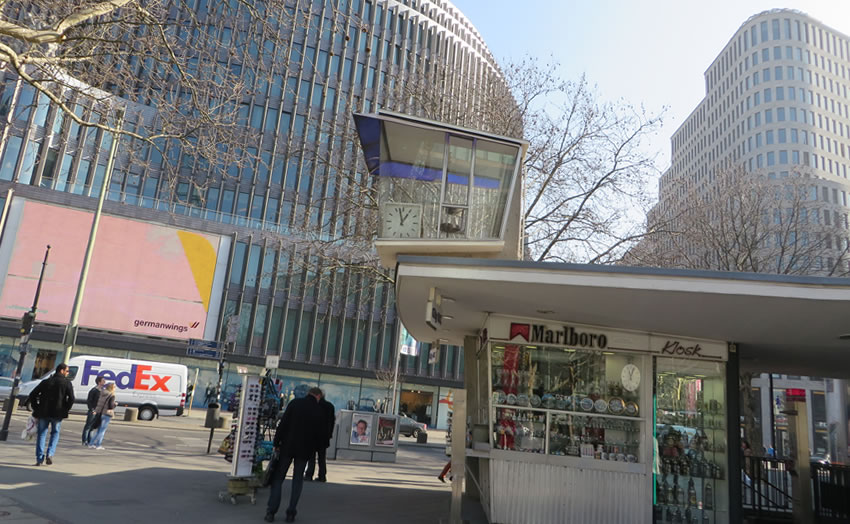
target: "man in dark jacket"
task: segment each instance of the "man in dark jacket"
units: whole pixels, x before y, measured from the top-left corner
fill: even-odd
[[[58,444],[62,420],[68,417],[68,413],[74,402],[74,395],[72,383],[67,377],[69,370],[67,365],[63,363],[58,365],[53,376],[41,382],[31,393],[28,400],[33,412],[33,416],[38,419],[36,444],[36,466],[40,466],[45,460],[48,465],[52,465],[52,458]],[[51,428],[49,444],[45,454],[45,443],[48,424]]]
[[[82,443],[84,446],[88,445],[91,438],[90,433],[94,430],[91,426],[95,418],[95,412],[105,380],[103,376],[98,376],[95,380],[95,384],[88,393],[87,400],[87,416],[82,435]]]
[[[286,512],[286,522],[295,522],[296,508],[303,486],[303,476],[307,461],[324,443],[326,436],[326,422],[319,401],[323,394],[319,388],[312,388],[305,397],[292,400],[287,407],[276,431],[273,444],[279,453],[279,459],[273,467],[270,496],[265,517],[266,522],[273,522],[275,514],[280,507],[282,485],[290,465],[294,461],[290,502]]]
[[[327,401],[323,394],[319,401],[319,405],[323,413],[326,427],[326,436],[323,443],[318,450],[316,454],[312,455],[308,461],[306,471],[303,480],[312,481],[315,469],[316,455],[318,455],[318,476],[315,480],[321,482],[326,482],[327,469],[326,460],[326,449],[330,446],[330,442],[332,438],[335,421],[335,413],[333,404]]]

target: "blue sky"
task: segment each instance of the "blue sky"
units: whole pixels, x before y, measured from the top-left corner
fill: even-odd
[[[552,56],[561,64],[564,77],[576,80],[585,72],[589,83],[596,85],[602,97],[607,100],[622,98],[635,105],[643,104],[650,111],[657,112],[666,107],[664,126],[648,147],[658,154],[658,167],[663,171],[669,164],[669,138],[704,96],[704,72],[736,31],[751,15],[777,7],[799,10],[850,36],[850,0],[794,0],[780,5],[760,0],[715,0],[711,2],[688,0],[530,0],[452,0],[480,32],[494,56],[501,62],[529,55],[545,60]]]

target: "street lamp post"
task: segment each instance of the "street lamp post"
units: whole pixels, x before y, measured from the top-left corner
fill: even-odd
[[[47,245],[42,267],[38,281],[33,303],[30,311],[25,312],[22,318],[21,336],[19,347],[19,357],[11,391],[8,401],[2,427],[0,430],[0,441],[6,441],[8,437],[8,430],[10,423],[15,399],[19,391],[20,379],[24,362],[28,349],[28,341],[30,337],[35,319],[44,275],[51,246]]]
[[[110,184],[116,151],[121,137],[120,133],[115,133],[111,144],[103,183],[100,189],[98,202],[94,216],[78,284],[77,290],[68,326],[65,331],[63,342],[65,349],[63,362],[67,364],[70,359],[76,340],[78,329],[79,316],[92,257],[104,201]],[[123,119],[123,111],[118,116],[118,128],[120,129]]]

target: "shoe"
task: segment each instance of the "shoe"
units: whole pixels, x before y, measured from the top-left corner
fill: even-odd
[[[86,446],[91,449],[95,449],[97,447],[95,446],[90,444]]]
[[[295,514],[293,513],[287,513],[286,515],[285,522],[291,523],[289,522],[295,522]]]
[[[445,483],[445,478],[443,476],[439,475],[437,476],[438,480],[439,480],[444,483]]]
[[[102,446],[98,446],[94,449],[100,450],[104,450],[107,449]]]
[[[315,480],[315,481],[320,482],[325,482],[327,481],[325,477],[317,477]]]
[[[266,513],[265,518],[264,516],[264,521],[269,522],[273,522],[274,520],[274,515],[271,513]]]
[[[52,465],[53,463],[52,459],[51,457],[47,457],[46,460],[46,464],[48,465]]]
[[[37,462],[33,465],[36,466],[41,466],[42,464],[42,462]]]
[[[313,480],[312,476],[308,476],[306,474],[303,478],[304,481],[313,481]]]

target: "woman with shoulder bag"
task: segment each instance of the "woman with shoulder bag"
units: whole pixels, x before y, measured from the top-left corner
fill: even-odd
[[[97,406],[95,410],[95,419],[93,426],[99,422],[96,435],[89,443],[89,448],[95,448],[100,450],[105,449],[102,445],[103,439],[108,426],[111,419],[114,415],[114,410],[116,406],[115,393],[115,383],[110,383],[104,389],[99,398]]]

